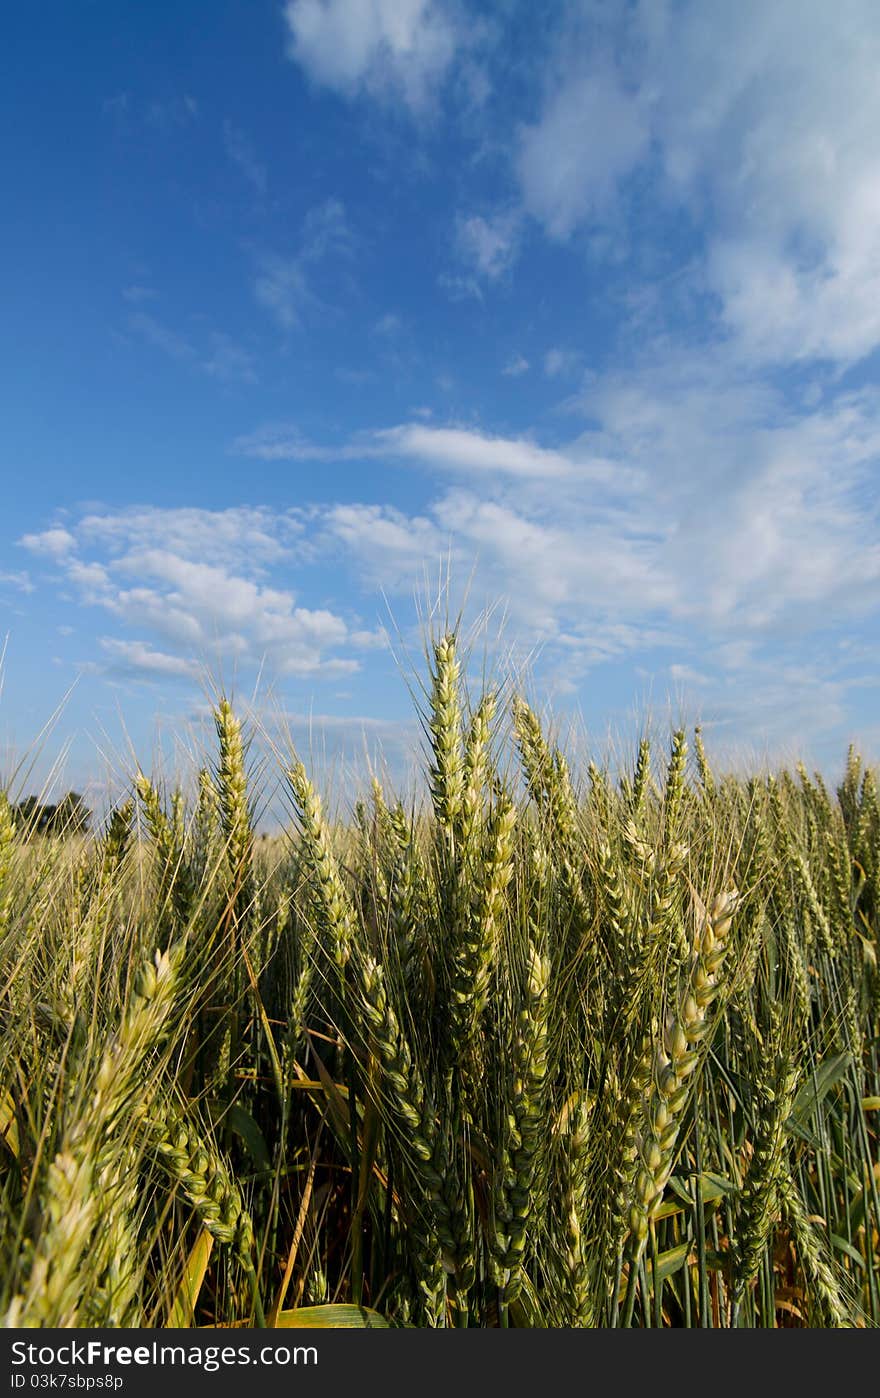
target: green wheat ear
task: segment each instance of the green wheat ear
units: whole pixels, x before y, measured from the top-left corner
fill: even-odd
[[[716,896],[698,923],[691,963],[675,1004],[668,1015],[661,1043],[656,1048],[653,1078],[645,1103],[639,1139],[640,1160],[629,1218],[632,1265],[637,1264],[646,1244],[650,1222],[656,1215],[672,1171],[683,1111],[688,1099],[691,1075],[704,1059],[711,1026],[710,1011],[722,988],[722,973],[733,914],[739,898],[737,889],[730,889]]]
[[[733,1324],[747,1288],[756,1280],[764,1252],[776,1220],[781,1198],[781,1184],[787,1169],[786,1153],[787,1126],[799,1080],[795,1065],[782,1046],[781,1017],[776,1012],[771,1023],[771,1032],[759,1065],[755,1086],[756,1126],[752,1159],[742,1188],[733,1263],[732,1298]]]
[[[303,764],[299,761],[287,773],[301,827],[305,859],[311,871],[317,903],[324,927],[329,937],[332,956],[341,969],[349,960],[356,927],[353,907],[342,879],[338,861],[333,851],[321,800],[308,778]]]
[[[219,758],[216,777],[217,801],[229,868],[230,889],[238,914],[248,908],[253,891],[251,885],[251,858],[254,837],[250,809],[244,743],[241,724],[226,698],[221,700],[214,714],[219,746]]]
[[[460,690],[461,667],[456,654],[456,637],[448,632],[435,644],[430,707],[429,729],[432,749],[430,780],[435,817],[448,840],[453,841],[457,824],[461,816],[464,797],[465,772],[462,745],[462,712]]]
[[[5,931],[8,921],[12,900],[11,891],[8,887],[11,873],[16,827],[8,797],[5,792],[0,792],[0,937]]]

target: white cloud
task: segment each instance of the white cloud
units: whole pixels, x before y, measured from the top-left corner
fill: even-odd
[[[451,7],[437,0],[287,0],[285,15],[289,32],[289,53],[313,81],[349,97],[362,93],[403,100],[413,111],[423,109],[444,77],[463,38],[453,17]]]
[[[875,487],[880,451],[880,405],[872,390],[828,389],[809,404],[747,371],[735,355],[675,352],[666,341],[646,348],[625,372],[591,375],[567,407],[584,415],[584,431],[556,447],[467,427],[410,422],[365,432],[336,446],[309,443],[283,423],[238,440],[237,450],[274,461],[363,459],[423,468],[410,487],[415,503],[406,511],[382,499],[310,504],[280,514],[268,509],[97,511],[22,541],[80,601],[108,619],[106,657],[135,673],[224,661],[254,667],[265,657],[272,673],[319,679],[351,670],[382,638],[337,604],[350,588],[408,598],[447,567],[475,605],[501,603],[521,647],[543,647],[545,670],[560,690],[577,684],[592,666],[638,658],[647,675],[697,694],[701,713],[727,733],[757,725],[782,733],[786,686],[805,736],[810,732],[808,688],[815,677],[818,712],[811,731],[830,731],[846,712],[859,652],[828,648],[822,633],[833,626],[836,640],[866,634],[880,610],[880,505]],[[328,594],[301,596],[307,563],[320,569]],[[370,471],[371,492],[389,478]]]
[[[181,657],[157,651],[146,642],[135,640],[130,641],[105,637],[101,642],[102,648],[125,673],[138,672],[163,678],[172,677],[194,678],[200,673],[197,665]]]
[[[709,288],[719,299],[722,326],[730,333],[744,360],[787,363],[817,359],[845,364],[859,360],[880,344],[880,116],[880,20],[874,0],[848,0],[832,8],[822,0],[744,0],[734,7],[725,0],[692,0],[673,6],[641,0],[631,11],[604,11],[606,33],[584,42],[581,27],[563,34],[550,62],[543,106],[537,120],[521,129],[514,157],[524,205],[553,238],[566,239],[578,228],[609,230],[612,244],[625,228],[637,228],[638,209],[628,216],[627,181],[634,175],[651,190],[659,215],[681,207],[703,239],[703,263]],[[576,26],[598,21],[599,12],[585,4],[569,9]],[[588,53],[585,67],[571,56]]]
[[[329,507],[321,522],[330,537],[341,542],[355,565],[364,567],[373,585],[406,590],[419,578],[424,567],[431,567],[449,546],[448,536],[429,518],[406,514],[390,506],[354,504],[340,504]]]
[[[171,553],[200,560],[221,558],[233,566],[261,570],[288,557],[291,546],[302,538],[303,524],[292,512],[272,510],[265,507],[236,507],[220,510],[193,508],[164,509],[156,507],[135,507],[127,510],[85,514],[77,526],[77,537],[88,548],[99,546],[113,556],[136,550],[155,548],[158,540]],[[69,534],[71,549],[77,540]]]
[[[723,301],[725,318],[752,357],[793,360],[817,357],[847,362],[868,353],[880,340],[880,158],[875,137],[880,118],[880,94],[875,78],[880,62],[880,22],[872,0],[850,0],[833,10],[819,0],[786,0],[769,8],[751,0],[735,12],[718,4],[696,5],[681,33],[667,26],[657,41],[653,62],[660,67],[675,49],[684,81],[665,93],[656,121],[669,171],[689,196],[701,180],[709,180],[721,229],[710,250],[709,271]]]
[[[19,543],[32,552],[39,554],[44,554],[54,558],[62,558],[69,554],[75,546],[76,541],[73,535],[67,530],[61,527],[54,527],[39,533],[30,533],[23,536]]]
[[[304,606],[286,583],[273,584],[261,575],[308,561],[314,551],[302,538],[303,524],[291,515],[258,508],[221,511],[145,509],[85,515],[69,533],[69,542],[32,535],[30,544],[60,566],[65,583],[83,605],[100,609],[123,634],[103,636],[100,643],[116,668],[185,676],[227,661],[254,667],[265,661],[273,674],[303,677],[349,674],[359,667],[358,653],[377,646],[376,634],[349,622],[329,608]]]
[[[510,600],[513,611],[543,635],[584,634],[594,621],[678,627],[690,623],[719,642],[749,635],[806,634],[831,612],[841,621],[870,614],[880,603],[880,511],[874,483],[880,459],[880,408],[870,391],[830,394],[810,408],[792,408],[782,394],[729,358],[674,354],[666,342],[625,373],[593,377],[568,407],[580,410],[593,425],[561,447],[546,447],[526,438],[492,436],[471,428],[410,423],[372,431],[337,448],[314,446],[280,431],[240,442],[238,448],[272,457],[400,460],[429,470],[436,484],[429,505],[411,516],[378,503],[338,505],[323,520],[375,580],[385,567],[398,580],[449,552],[467,576],[476,557],[487,587]]]
[[[601,421],[601,431],[588,437],[598,449],[642,467],[647,481],[646,516],[652,508],[669,577],[680,579],[675,611],[728,629],[737,626],[762,630],[796,622],[809,629],[817,623],[816,607],[833,608],[838,620],[875,608],[880,600],[880,546],[876,545],[877,502],[868,503],[880,455],[880,411],[871,393],[841,394],[825,406],[794,416],[767,386],[737,374],[732,364],[706,365],[694,357],[595,383],[584,395],[584,410]]]
[[[544,639],[574,628],[583,635],[590,618],[644,620],[669,610],[676,597],[656,548],[640,539],[638,512],[630,525],[623,517],[609,521],[606,498],[563,487],[558,498],[540,508],[531,497],[520,499],[514,490],[505,500],[482,498],[469,490],[451,491],[436,503],[437,518],[466,554],[478,556],[490,577],[490,586],[509,599],[515,616]]]
[[[79,590],[83,598],[92,603],[106,604],[110,595],[111,584],[110,575],[102,564],[94,561],[84,562],[74,556],[66,560],[66,576]]]
[[[711,685],[712,681],[710,676],[698,670],[693,666],[684,664],[672,663],[669,668],[670,677],[677,683],[701,687]]]
[[[592,378],[578,401],[591,427],[556,450],[457,428],[400,427],[378,434],[396,453],[433,469],[436,482],[428,503],[409,514],[385,504],[347,503],[318,514],[320,526],[340,547],[339,558],[362,582],[404,595],[447,563],[462,589],[470,584],[473,601],[503,604],[521,644],[541,644],[558,683],[575,684],[592,665],[641,653],[660,677],[699,690],[708,709],[744,729],[781,701],[781,689],[769,679],[773,663],[795,679],[813,637],[832,624],[839,636],[854,632],[880,611],[880,507],[874,484],[880,458],[880,407],[871,391],[829,394],[806,412],[729,360],[671,354],[667,344],[626,374]],[[852,680],[835,678],[835,660],[828,658],[825,723],[836,723]],[[751,682],[766,696],[748,707]]]
[[[516,213],[507,212],[497,214],[487,219],[481,215],[459,216],[456,226],[456,241],[459,254],[464,261],[471,265],[479,276],[491,282],[499,279],[511,268],[518,254],[520,235],[520,219]]]
[[[628,471],[583,451],[573,453],[539,446],[526,438],[504,438],[461,427],[435,427],[419,422],[372,430],[337,446],[310,443],[293,427],[269,427],[238,438],[233,447],[242,454],[266,460],[318,461],[401,458],[443,472],[519,477],[538,481],[577,476],[584,484],[591,480],[629,489],[632,485]]]
[[[623,89],[607,57],[603,65],[596,64],[584,74],[577,74],[551,87],[539,122],[520,131],[516,165],[526,209],[543,223],[551,237],[567,238],[578,224],[606,217],[613,202],[619,181],[630,173],[649,148],[650,135],[645,117],[635,99]]]
[[[494,437],[472,430],[457,428],[435,428],[420,424],[409,424],[375,432],[379,446],[390,454],[412,459],[443,470],[488,473],[546,479],[571,475],[575,468],[570,460],[560,452],[540,447],[526,440]]]
[[[755,770],[803,760],[807,764],[841,759],[839,729],[847,722],[848,694],[853,686],[825,661],[795,660],[778,652],[751,658],[747,664],[721,674],[712,666],[705,674],[680,676],[677,682],[692,721],[702,721],[709,760],[717,772],[723,763],[754,775]]]

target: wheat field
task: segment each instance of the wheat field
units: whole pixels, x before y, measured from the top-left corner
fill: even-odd
[[[880,813],[876,775],[851,750],[836,792],[802,768],[749,778],[714,773],[698,730],[659,746],[643,739],[629,772],[573,771],[529,703],[501,687],[472,693],[464,682],[458,637],[450,631],[431,643],[424,709],[426,799],[404,803],[374,781],[344,821],[332,820],[297,753],[278,758],[291,817],[285,834],[259,839],[253,830],[260,789],[249,771],[248,734],[225,699],[215,706],[216,747],[192,792],[166,791],[142,770],[101,831],[49,836],[16,821],[11,798],[0,795],[0,1310],[6,1326],[873,1327],[880,1321],[880,974]]]

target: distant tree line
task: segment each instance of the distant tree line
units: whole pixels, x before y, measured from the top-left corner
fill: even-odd
[[[15,823],[19,830],[52,835],[70,835],[82,832],[88,828],[92,812],[87,808],[81,794],[71,791],[54,804],[45,803],[33,796],[26,797],[12,808]]]

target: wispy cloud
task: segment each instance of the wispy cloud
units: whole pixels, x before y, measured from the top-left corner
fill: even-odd
[[[134,304],[138,304],[155,299],[157,294],[153,288],[140,284],[132,284],[122,288],[122,295],[125,300]]]
[[[283,329],[289,330],[300,327],[305,310],[319,304],[311,289],[305,267],[299,256],[287,257],[266,251],[258,256],[258,273],[254,285],[257,301],[268,310]]]
[[[358,595],[405,598],[442,565],[471,590],[474,604],[501,602],[520,646],[542,648],[544,672],[564,691],[597,666],[627,661],[684,692],[719,732],[783,734],[786,688],[808,735],[835,728],[864,675],[856,649],[829,648],[822,636],[831,621],[841,642],[880,608],[880,503],[872,489],[880,457],[880,410],[870,390],[829,392],[807,410],[730,360],[717,363],[657,346],[629,371],[590,377],[568,408],[584,415],[585,430],[561,446],[418,421],[366,432],[339,445],[310,443],[287,426],[267,429],[238,441],[236,450],[274,461],[382,458],[421,468],[423,502],[406,510],[390,500],[313,503],[280,515],[270,510],[95,512],[21,540],[81,602],[108,617],[104,662],[168,677],[218,656],[254,667],[264,657],[276,674],[318,680],[353,671],[379,637],[328,601],[303,602],[290,583],[304,568],[331,569],[336,597],[353,584]],[[808,690],[813,681],[824,711],[808,722]],[[809,653],[822,646],[823,675]]]
[[[303,221],[298,250],[289,256],[265,250],[256,254],[257,275],[254,285],[255,294],[259,303],[268,309],[283,329],[291,330],[301,327],[305,314],[328,309],[313,288],[313,277],[318,266],[327,259],[351,258],[356,244],[354,236],[347,222],[344,206],[339,200],[332,198],[309,210]]]
[[[268,185],[268,175],[266,166],[258,157],[255,147],[245,133],[227,119],[223,126],[223,138],[228,157],[260,196],[266,196]]]
[[[560,83],[557,67],[555,80],[548,79],[548,94],[538,123],[521,128],[516,156],[516,166],[526,210],[540,220],[552,238],[566,239],[580,223],[606,218],[613,205],[619,183],[650,150],[650,130],[640,103],[625,90],[607,53],[600,62],[594,58],[585,72],[570,72]]]
[[[424,569],[446,559],[459,579],[472,576],[480,597],[502,599],[520,636],[551,647],[557,669],[575,678],[602,660],[665,649],[670,681],[707,677],[705,701],[719,713],[731,695],[747,706],[749,676],[760,677],[769,707],[779,693],[767,679],[773,656],[795,676],[810,640],[832,622],[843,638],[880,609],[880,504],[872,486],[880,461],[880,411],[870,391],[840,393],[809,410],[793,412],[779,392],[728,363],[715,365],[697,358],[653,359],[634,372],[591,379],[578,403],[592,425],[565,447],[552,449],[468,431],[409,425],[375,434],[384,446],[431,469],[436,485],[426,506],[408,513],[391,504],[349,503],[320,512],[320,526],[344,551],[339,555],[372,586],[409,592]],[[840,676],[836,712],[854,678]],[[846,661],[828,656],[828,677]]]
[[[180,656],[171,655],[154,649],[145,641],[104,637],[101,641],[101,648],[111,660],[111,670],[117,669],[125,675],[138,674],[165,679],[169,677],[193,679],[199,675],[199,666],[194,662]]]
[[[509,377],[519,377],[528,372],[530,365],[528,360],[522,355],[517,355],[510,359],[501,370],[502,374]]]
[[[545,353],[543,365],[545,374],[548,378],[573,377],[577,372],[582,360],[582,356],[579,351],[557,347],[553,347]]]
[[[460,257],[471,267],[478,277],[491,282],[497,281],[513,266],[519,251],[521,224],[517,211],[498,212],[488,218],[481,215],[459,215],[456,225],[456,243]]]
[[[368,435],[364,435],[355,440],[337,445],[315,443],[306,438],[294,424],[269,424],[253,432],[241,435],[232,443],[232,451],[243,456],[265,461],[339,461],[366,458],[376,455],[377,448],[374,440]]]
[[[107,105],[121,196],[171,211],[142,262],[132,247],[116,301],[129,377],[159,360],[183,442],[209,442],[226,422],[227,461],[216,462],[194,499],[296,501],[296,508],[72,510],[68,478],[54,497],[69,508],[19,526],[23,550],[0,560],[7,613],[28,586],[28,625],[46,592],[78,623],[63,650],[104,671],[191,684],[201,665],[223,659],[255,670],[263,660],[293,689],[284,702],[307,712],[306,688],[364,668],[346,691],[367,714],[382,661],[373,653],[381,638],[365,618],[382,592],[404,612],[425,575],[448,566],[470,608],[498,602],[523,652],[539,653],[542,678],[606,710],[638,679],[700,708],[709,732],[744,732],[750,724],[776,740],[840,727],[875,696],[870,687],[880,623],[880,406],[872,373],[880,353],[880,29],[875,0],[568,0],[550,8],[468,0],[288,0],[278,10],[290,119],[299,118],[291,159],[307,170],[295,187],[269,166],[265,134],[228,103],[210,121],[172,82],[152,110],[148,94],[123,93]],[[216,320],[158,297],[205,256],[194,282],[206,290],[220,272]],[[221,383],[261,383],[250,416],[229,425],[235,397]],[[222,161],[196,182],[179,180],[196,142]],[[156,462],[156,499],[180,498],[180,475]],[[216,389],[217,414],[206,439],[188,418]],[[142,441],[150,431],[148,396],[129,422]],[[242,257],[248,307],[233,271]],[[87,454],[75,479],[95,481]]]
[[[109,97],[104,98],[101,104],[102,111],[105,115],[118,118],[122,117],[128,112],[131,101],[130,94],[123,90]]]
[[[319,262],[329,255],[351,256],[356,244],[356,239],[347,221],[345,207],[341,200],[332,197],[309,209],[303,220],[300,256],[305,264]]]
[[[265,569],[285,558],[293,546],[302,544],[303,524],[292,512],[245,507],[223,509],[134,507],[126,510],[86,513],[77,524],[75,536],[66,530],[65,550],[69,552],[80,540],[89,548],[95,547],[113,557],[135,549],[151,549],[159,538],[171,552],[181,556],[197,558],[223,558],[234,567],[249,565],[253,570]],[[29,546],[28,540],[43,540],[59,532],[53,529],[43,534],[27,537],[22,542]]]
[[[126,322],[128,331],[148,345],[177,362],[190,365],[195,369],[223,382],[256,383],[257,376],[252,355],[227,334],[212,330],[201,336],[201,342],[197,343],[147,312],[139,311],[131,314]]]
[[[11,588],[26,595],[34,591],[34,586],[27,571],[0,571],[0,587]]]
[[[407,514],[391,506],[352,504],[337,504],[321,513],[321,524],[331,538],[341,543],[357,566],[363,567],[372,584],[395,590],[409,590],[425,568],[433,565],[449,546],[449,536],[434,519],[424,516]]]
[[[171,358],[183,362],[195,362],[198,357],[195,349],[188,339],[150,314],[143,312],[137,312],[130,315],[127,322],[127,329],[146,343]]]
[[[403,330],[403,318],[395,312],[387,312],[376,321],[373,328],[375,334],[385,337],[395,337]]]
[[[199,114],[199,105],[197,99],[189,93],[183,95],[151,100],[145,108],[144,117],[146,124],[163,133],[170,133],[188,125],[197,119]]]
[[[257,376],[252,355],[230,336],[222,332],[212,331],[204,348],[199,363],[203,372],[222,382],[256,383]]]
[[[337,446],[313,443],[302,437],[294,427],[269,427],[236,439],[234,449],[244,455],[266,460],[343,460],[381,458],[386,460],[403,459],[444,472],[517,477],[539,481],[569,477],[611,483],[622,489],[628,488],[627,472],[581,452],[574,454],[540,446],[526,438],[506,438],[459,427],[434,427],[418,421],[366,432]]]

